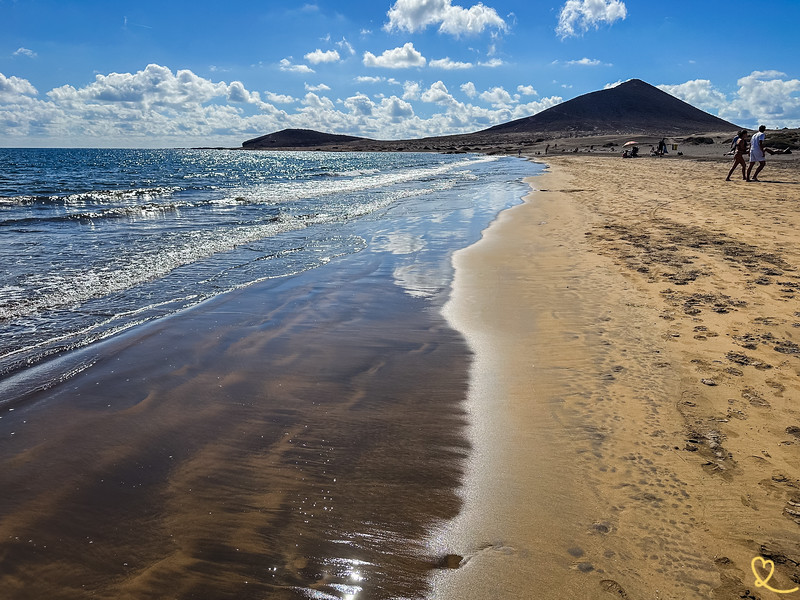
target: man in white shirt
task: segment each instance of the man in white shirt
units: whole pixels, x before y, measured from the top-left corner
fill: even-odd
[[[758,175],[766,165],[765,152],[770,152],[764,146],[766,125],[761,125],[756,133],[754,133],[751,139],[749,166],[747,172],[747,181],[759,181]],[[756,161],[760,164],[751,178],[751,172]]]

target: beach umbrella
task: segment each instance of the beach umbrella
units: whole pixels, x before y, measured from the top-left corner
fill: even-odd
[[[636,145],[639,143],[635,141],[629,141],[625,143],[624,142],[623,147],[624,147]]]

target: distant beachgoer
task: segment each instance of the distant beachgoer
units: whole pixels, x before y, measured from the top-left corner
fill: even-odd
[[[657,151],[659,156],[663,156],[665,154],[666,150],[666,145],[665,138],[662,138],[658,144],[658,149]]]
[[[742,170],[742,179],[747,181],[746,170],[746,163],[744,158],[744,154],[747,149],[747,142],[746,140],[747,130],[741,130],[736,137],[735,153],[734,158],[734,162],[725,181],[730,181],[730,178],[737,166],[740,165]]]
[[[766,165],[765,152],[774,153],[770,150],[766,149],[764,145],[765,141],[765,137],[766,126],[761,125],[756,133],[754,133],[751,139],[750,154],[750,160],[746,175],[746,181],[759,181],[758,176]],[[751,178],[751,172],[756,161],[760,164]]]
[[[735,136],[732,140],[731,145],[729,152],[730,154],[735,153],[737,146],[738,141],[741,137],[740,133]]]
[[[550,146],[549,145],[548,143],[545,148],[545,149],[544,153],[547,154]]]

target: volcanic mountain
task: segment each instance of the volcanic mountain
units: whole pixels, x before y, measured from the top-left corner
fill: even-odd
[[[243,142],[242,147],[248,149],[261,149],[295,147],[299,148],[323,146],[335,144],[341,144],[366,139],[358,137],[325,133],[304,129],[286,129],[275,133],[265,135]]]
[[[615,87],[585,94],[550,108],[534,115],[489,128],[479,133],[568,133],[588,135],[612,134],[621,132],[670,135],[712,131],[736,131],[738,126],[701,110],[639,79],[632,79]]]
[[[531,138],[549,139],[597,136],[642,135],[659,138],[710,132],[736,132],[740,127],[703,111],[639,79],[632,79],[613,88],[587,93],[531,116],[494,126],[474,133],[409,140],[382,141],[343,135],[337,135],[302,129],[288,129],[249,140],[241,145],[246,149],[278,149],[389,150],[457,151],[497,148],[510,149],[509,145],[529,144]]]

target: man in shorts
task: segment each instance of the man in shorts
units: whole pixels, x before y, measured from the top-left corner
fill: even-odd
[[[764,146],[766,125],[761,125],[756,133],[754,133],[751,140],[749,166],[748,167],[746,180],[759,182],[758,175],[766,165],[765,154],[766,150]],[[760,164],[751,178],[751,172],[756,161]]]

